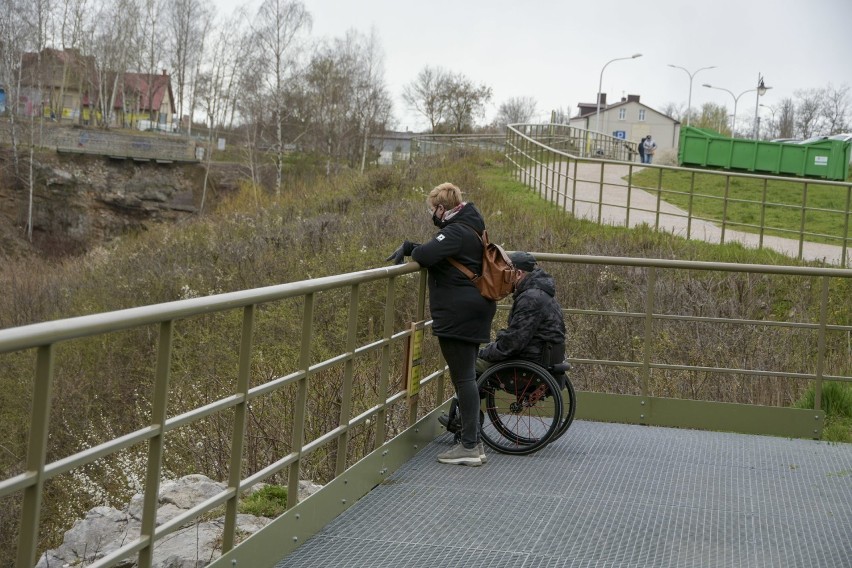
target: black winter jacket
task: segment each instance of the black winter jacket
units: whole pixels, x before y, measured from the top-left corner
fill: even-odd
[[[482,216],[472,203],[467,203],[456,215],[452,217],[430,241],[416,247],[411,254],[412,258],[428,270],[428,281],[430,310],[433,321],[433,332],[436,336],[461,340],[479,344],[489,342],[492,321],[496,311],[496,303],[483,297],[470,279],[449,263],[448,258],[452,257],[476,273],[481,273],[482,244],[477,235],[467,225],[481,233],[486,228]]]
[[[513,295],[513,303],[508,320],[508,328],[499,331],[494,342],[489,343],[479,353],[479,358],[492,362],[513,358],[518,358],[540,362],[546,345],[551,344],[564,345],[566,331],[561,307],[555,297],[555,285],[553,277],[540,268],[535,268],[520,281]],[[560,360],[563,352],[560,348],[557,355]]]

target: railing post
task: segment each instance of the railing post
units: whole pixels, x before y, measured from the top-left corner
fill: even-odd
[[[601,161],[600,165],[599,188],[598,211],[598,216],[597,221],[598,225],[602,224],[602,213],[604,202],[604,196],[603,198],[604,190],[605,162]]]
[[[844,219],[844,231],[842,244],[841,263],[841,268],[847,268],[847,254],[850,237],[849,231],[850,227],[850,215],[852,215],[852,183],[847,188],[846,211]]]
[[[693,215],[694,200],[695,186],[695,171],[691,172],[690,187],[689,197],[688,201],[687,222],[687,232],[686,237],[688,241],[691,237],[691,230]]]
[[[625,227],[630,229],[630,225],[629,221],[630,217],[630,209],[632,197],[633,181],[634,167],[632,161],[628,166],[628,181],[626,201],[626,208]]]
[[[644,334],[643,360],[641,374],[641,395],[646,398],[649,392],[651,355],[653,339],[653,319],[655,299],[656,271],[656,267],[648,267],[646,296],[645,301]]]
[[[825,332],[826,332],[829,291],[829,276],[823,276],[820,303],[820,315],[818,337],[818,348],[815,387],[814,410],[821,410],[821,402],[822,380],[824,371],[826,344]]]
[[[657,195],[656,203],[655,226],[655,230],[659,232],[661,211],[661,207],[662,181],[662,176],[663,170],[658,168]]]
[[[764,178],[763,182],[763,186],[761,202],[760,220],[759,243],[759,249],[763,249],[763,245],[765,230],[765,216],[767,193],[768,180]]]
[[[294,410],[293,425],[291,443],[291,451],[301,454],[304,443],[304,436],[310,361],[310,350],[312,338],[314,304],[315,298],[313,293],[309,293],[304,296],[304,306],[300,361],[300,368],[305,375],[297,382],[297,393]],[[289,466],[288,485],[288,502],[287,507],[291,508],[298,503],[298,496],[301,456]]]
[[[234,490],[234,494],[226,503],[225,523],[222,540],[222,553],[229,551],[234,547],[239,499],[239,491],[242,478],[242,463],[248,407],[248,395],[250,383],[251,360],[255,310],[254,305],[244,307],[243,316],[236,394],[241,397],[241,401],[235,406],[231,448],[231,456],[229,471],[229,488]]]
[[[576,201],[577,184],[578,168],[578,160],[576,157],[573,159],[574,167],[574,172],[572,188],[572,198],[571,211],[572,215],[575,215]]]
[[[36,358],[35,383],[34,387],[26,466],[27,473],[35,474],[36,481],[24,490],[16,567],[23,567],[35,566],[37,549],[44,480],[44,469],[47,451],[49,425],[53,380],[54,356],[54,344],[38,347]]]
[[[804,182],[803,195],[803,199],[801,211],[800,232],[799,236],[798,259],[802,261],[803,255],[803,249],[806,220],[807,204],[808,182]]]
[[[354,353],[356,345],[358,326],[359,296],[359,285],[355,284],[350,289],[350,297],[349,316],[346,349],[349,356],[344,365],[344,378],[341,393],[341,402],[339,424],[340,428],[346,428],[351,417],[353,381],[354,373]],[[342,432],[337,442],[336,476],[342,474],[346,467],[346,461],[348,453],[348,446],[349,434],[348,429]]]
[[[151,425],[158,429],[158,433],[149,442],[149,447],[140,536],[148,539],[146,545],[138,552],[139,568],[149,568],[153,562],[154,544],[153,540],[156,522],[163,454],[165,443],[164,426],[166,421],[173,332],[173,320],[162,322],[160,329],[157,365],[152,404]]]
[[[723,207],[722,222],[720,244],[724,244],[725,242],[726,231],[727,211],[729,194],[730,186],[730,175],[725,175],[726,182],[725,189],[723,199]]]
[[[395,279],[390,277],[387,281],[384,316],[383,335],[384,344],[381,350],[381,357],[379,373],[379,382],[377,396],[380,408],[376,416],[376,422],[375,447],[379,447],[384,444],[386,438],[387,424],[387,414],[386,405],[388,389],[391,352],[390,340],[393,334],[393,327],[395,315]]]

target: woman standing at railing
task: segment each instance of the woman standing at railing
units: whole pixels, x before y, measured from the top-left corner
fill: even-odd
[[[433,333],[437,336],[442,354],[447,363],[458,400],[462,423],[461,442],[448,451],[437,455],[440,463],[478,466],[485,462],[484,448],[480,438],[479,406],[480,402],[476,379],[475,365],[480,344],[489,342],[493,317],[496,311],[496,303],[483,297],[470,279],[448,261],[449,257],[455,259],[477,274],[481,274],[483,246],[476,233],[481,234],[485,229],[484,219],[473,204],[463,201],[461,189],[450,183],[445,183],[433,188],[427,199],[427,206],[439,231],[430,241],[421,245],[407,240],[386,259],[401,264],[406,256],[410,256],[428,271],[429,299]]]

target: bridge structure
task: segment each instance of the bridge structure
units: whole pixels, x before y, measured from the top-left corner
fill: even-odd
[[[0,330],[1,371],[31,384],[30,426],[20,467],[0,479],[0,499],[20,520],[15,552],[17,568],[34,566],[39,551],[39,532],[51,485],[66,482],[74,472],[134,449],[147,455],[140,523],[121,545],[80,560],[88,566],[155,565],[158,547],[175,531],[215,513],[222,515],[221,553],[212,566],[698,566],[848,566],[852,560],[852,446],[820,442],[825,419],[822,396],[826,382],[852,382],[847,344],[852,328],[831,309],[839,290],[849,289],[852,270],[834,266],[766,265],[575,255],[532,250],[545,267],[565,266],[635,282],[635,299],[620,305],[565,305],[566,318],[592,321],[630,335],[631,348],[570,357],[575,379],[589,373],[614,378],[606,389],[578,389],[577,419],[565,436],[530,457],[489,453],[488,465],[478,468],[438,465],[434,456],[451,441],[436,419],[448,406],[449,380],[426,314],[426,272],[414,263]],[[120,336],[130,336],[122,356],[142,360],[139,379],[147,420],[64,456],[53,447],[52,392],[72,381],[97,379],[97,364],[74,356],[78,350],[109,351]],[[746,280],[792,278],[814,297],[813,310],[759,318],[737,314],[674,313],[665,295],[683,274],[726,274]],[[226,425],[224,490],[168,521],[156,518],[158,493],[173,438],[213,418]],[[666,353],[672,326],[694,328],[696,337],[718,327],[745,329],[749,337],[796,335],[806,346],[804,359],[792,367],[772,368],[721,350],[707,357],[674,359]],[[203,343],[205,330],[225,326],[234,333],[234,350],[220,362],[229,378],[224,385],[208,386],[204,404],[189,405],[174,394],[178,384],[189,379],[177,363]],[[814,408],[793,408],[789,400],[721,402],[669,388],[674,384],[762,382],[808,384],[813,388]],[[270,481],[288,485],[288,511],[244,541],[236,528],[240,502],[253,486]],[[288,443],[268,462],[248,470],[245,452],[257,433],[252,410],[266,403],[283,407]],[[319,431],[312,427],[317,383],[338,384],[332,427]],[[323,490],[299,502],[298,485],[320,456],[334,464]],[[338,315],[344,305],[345,325],[326,326],[331,309]],[[333,356],[317,359],[317,343],[336,347]],[[273,372],[257,370],[260,359],[278,361]],[[282,326],[280,306],[293,316]],[[531,170],[519,161],[519,176]]]

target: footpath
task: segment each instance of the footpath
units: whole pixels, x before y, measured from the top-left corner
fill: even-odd
[[[628,202],[628,188],[625,179],[629,172],[629,165],[606,164],[601,187],[601,169],[598,163],[580,163],[576,170],[576,194],[573,186],[574,167],[563,162],[560,166],[560,186],[555,193],[567,195],[565,210],[571,211],[571,199],[574,194],[573,212],[576,217],[606,224],[634,227],[643,223],[678,236],[718,244],[722,242],[723,231],[720,225],[695,219],[689,223],[688,212],[661,200],[658,209],[656,193],[636,187],[630,189]],[[801,258],[807,261],[822,261],[837,266],[841,265],[842,247],[804,241],[801,245]],[[800,241],[794,239],[764,235],[762,247],[774,250],[793,258],[799,258]],[[726,227],[724,233],[724,243],[736,242],[751,248],[760,248],[760,234],[736,231]],[[852,265],[852,250],[847,249],[847,266]],[[641,171],[642,167],[633,167],[634,172]]]

